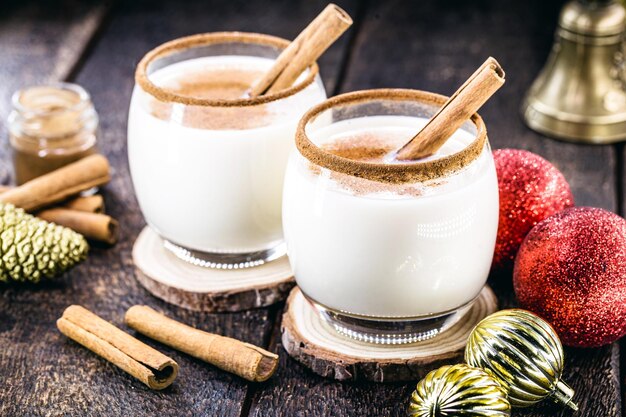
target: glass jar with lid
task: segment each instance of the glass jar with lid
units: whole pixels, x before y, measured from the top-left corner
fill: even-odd
[[[21,184],[96,152],[96,142],[99,120],[90,97],[85,89],[75,84],[67,83],[57,83],[49,85],[29,87],[18,91],[12,96],[12,110],[8,119],[8,127],[13,156],[16,184]]]

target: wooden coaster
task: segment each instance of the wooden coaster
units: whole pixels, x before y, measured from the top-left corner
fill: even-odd
[[[285,299],[294,285],[293,274],[286,256],[256,267],[230,270],[214,269],[193,265],[180,259],[164,248],[162,239],[149,227],[145,227],[139,235],[134,245],[132,254],[138,281],[153,295],[167,302],[192,310],[210,312],[231,312],[267,306]]]
[[[416,380],[420,379],[428,372],[445,364],[461,362],[467,339],[474,326],[485,317],[497,310],[497,300],[490,287],[485,287],[468,313],[448,330],[429,340],[406,345],[373,345],[346,338],[333,330],[316,312],[313,307],[304,297],[296,286],[289,296],[282,323],[282,344],[288,354],[318,374],[339,380],[365,380],[381,382]]]

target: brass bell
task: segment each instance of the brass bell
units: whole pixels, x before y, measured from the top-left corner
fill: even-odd
[[[569,141],[600,144],[612,143],[626,139],[626,64],[624,54],[623,36],[626,28],[626,11],[620,3],[613,1],[574,0],[565,5],[561,13],[552,51],[545,66],[531,87],[522,105],[523,116],[529,127],[544,134]]]

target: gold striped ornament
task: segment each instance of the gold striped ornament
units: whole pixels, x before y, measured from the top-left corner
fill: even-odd
[[[497,312],[483,319],[474,329],[469,337],[465,352],[465,360],[471,366],[483,368],[507,388],[510,403],[514,407],[526,407],[550,397],[556,402],[567,406],[574,410],[578,410],[577,406],[572,400],[575,391],[561,380],[564,363],[564,354],[561,342],[553,328],[541,318],[529,311],[518,309],[510,309]]]
[[[417,384],[416,389],[412,395],[407,415],[414,417],[506,417],[510,416],[510,406],[505,389],[492,377],[483,370],[463,364],[444,366],[431,372]]]

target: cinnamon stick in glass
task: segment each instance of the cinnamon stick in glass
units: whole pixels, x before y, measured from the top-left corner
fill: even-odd
[[[169,318],[147,306],[135,305],[126,312],[125,319],[126,324],[141,333],[164,344],[204,361],[212,364],[223,370],[230,372],[250,381],[260,382],[266,380],[272,376],[278,367],[278,356],[259,347],[235,339],[206,332],[186,325]]]
[[[253,86],[249,93],[251,97],[273,93],[290,87],[305,69],[314,63],[324,52],[331,45],[351,26],[353,22],[350,16],[338,6],[331,3],[284,49],[268,72]]]
[[[462,124],[470,118],[505,82],[505,73],[497,61],[490,56],[467,81],[459,88],[427,123],[424,128],[397,152],[396,159],[405,161],[412,160],[417,160],[434,154]]]
[[[88,239],[103,242],[112,245],[116,243],[118,238],[119,225],[117,221],[111,217],[105,214],[88,212],[63,208],[52,208],[37,212],[36,216],[44,220],[58,224],[69,228],[83,235]]]
[[[159,390],[163,389],[170,385],[176,377],[178,372],[178,364],[172,359],[140,341],[81,306],[77,305],[71,305],[65,310],[61,318],[57,320],[57,326],[63,334],[114,364],[121,369],[138,379],[152,389]]]
[[[106,183],[110,180],[109,169],[109,164],[106,158],[98,153],[84,158],[47,174],[43,175],[5,192],[0,195],[0,201],[10,203],[27,211],[33,211],[64,200],[81,192]]]

